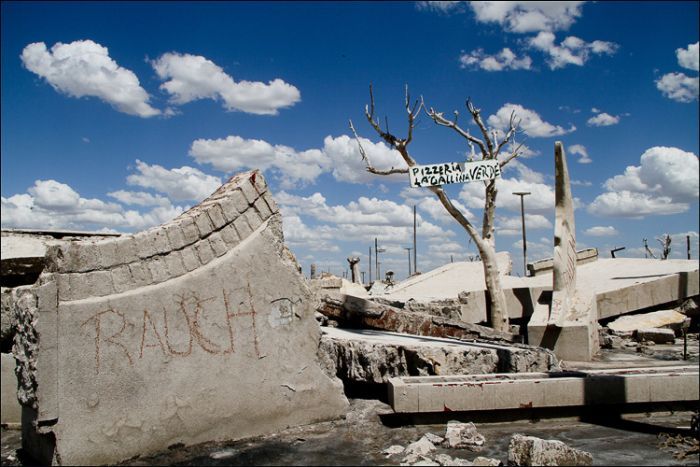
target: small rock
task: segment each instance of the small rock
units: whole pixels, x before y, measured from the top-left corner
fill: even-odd
[[[444,443],[447,447],[454,448],[465,448],[474,451],[478,451],[484,443],[485,439],[482,435],[478,433],[474,424],[470,422],[464,423],[457,421],[449,421],[446,428],[445,439]]]
[[[437,463],[443,466],[473,466],[472,462],[465,459],[459,458],[454,458],[446,454],[439,454],[433,457]]]
[[[444,442],[444,438],[438,435],[431,433],[426,433],[424,436],[432,443],[435,445],[438,445]]]
[[[410,465],[417,466],[439,466],[442,465],[438,463],[432,459],[429,458],[424,456],[421,456],[419,460],[415,462],[410,464]]]
[[[408,445],[402,452],[407,455],[403,458],[402,463],[413,465],[425,456],[436,449],[432,442],[425,436],[422,436],[419,440]]]
[[[218,451],[211,453],[209,457],[213,459],[223,459],[227,458],[232,457],[236,454],[236,451],[232,449],[228,449],[224,450]]]
[[[479,456],[475,458],[472,464],[474,466],[502,466],[503,462],[497,459]]]
[[[508,465],[529,466],[540,465],[555,466],[566,465],[570,466],[585,465],[592,465],[592,455],[587,452],[573,448],[558,440],[546,440],[531,436],[526,436],[519,434],[515,434],[510,439],[508,451]]]
[[[399,445],[393,445],[388,448],[380,452],[383,454],[387,457],[391,457],[393,455],[400,454],[404,452],[404,447]]]

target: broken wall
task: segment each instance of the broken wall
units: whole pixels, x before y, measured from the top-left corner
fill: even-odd
[[[272,432],[290,426],[343,416],[348,406],[340,383],[322,373],[316,355],[321,330],[313,318],[313,298],[283,240],[281,217],[261,174],[255,172],[236,175],[209,198],[171,222],[140,233],[103,241],[64,242],[48,249],[49,270],[18,302],[16,310],[23,319],[14,343],[19,354],[20,398],[23,405],[23,446],[40,461],[64,464],[88,464],[111,463],[166,448],[177,443],[189,444],[220,439],[237,439]]]

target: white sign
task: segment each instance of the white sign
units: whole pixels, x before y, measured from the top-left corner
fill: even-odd
[[[419,187],[436,186],[454,183],[461,183],[494,179],[501,176],[500,163],[496,160],[481,160],[483,161],[465,162],[460,163],[456,162],[427,165],[416,165],[409,168],[409,176],[411,187]]]

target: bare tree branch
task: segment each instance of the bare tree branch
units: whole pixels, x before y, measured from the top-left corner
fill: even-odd
[[[509,162],[520,155],[519,151],[524,144],[525,143],[520,143],[516,149],[504,160],[500,162],[498,166],[503,167]]]
[[[457,133],[472,143],[478,146],[482,154],[482,159],[488,159],[488,153],[484,144],[481,140],[473,136],[467,131],[464,130],[456,124],[456,119],[452,121],[445,118],[441,112],[437,112],[431,107],[430,110],[426,110],[427,113],[436,124],[454,129]]]
[[[384,170],[375,168],[371,163],[367,154],[363,147],[359,137],[357,133],[351,120],[349,120],[350,129],[353,133],[358,144],[359,151],[361,155],[363,161],[365,162],[366,170],[371,173],[379,175],[404,174],[408,174],[408,168],[392,168]]]
[[[487,129],[481,118],[480,113],[480,109],[476,108],[472,103],[470,99],[467,99],[466,105],[469,111],[472,115],[474,122],[476,123],[485,139],[488,151],[488,157],[484,157],[485,159],[487,158],[491,159],[495,158],[493,143],[489,137]]]

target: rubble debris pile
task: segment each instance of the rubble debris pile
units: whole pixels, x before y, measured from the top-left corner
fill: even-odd
[[[569,466],[592,465],[593,459],[590,453],[577,449],[573,448],[558,440],[546,440],[531,436],[526,436],[519,434],[514,434],[510,440],[508,450],[508,465],[523,466]]]
[[[256,171],[236,175],[203,202],[169,223],[135,234],[107,240],[62,242],[47,248],[47,269],[14,306],[25,318],[15,337],[20,393],[23,404],[23,448],[42,463],[75,464],[111,463],[164,449],[175,444],[190,444],[219,439],[238,439],[272,432],[290,426],[343,416],[348,406],[340,382],[323,374],[316,355],[321,330],[314,319],[314,297],[299,272],[297,262],[284,244],[280,214],[261,174]]]

